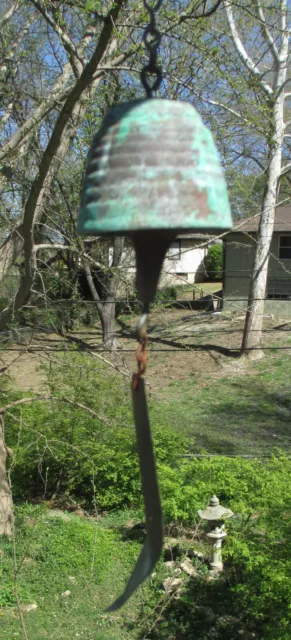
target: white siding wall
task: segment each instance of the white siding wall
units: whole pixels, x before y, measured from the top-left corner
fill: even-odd
[[[189,238],[181,239],[181,249],[179,258],[173,258],[165,260],[161,282],[162,286],[169,284],[181,284],[199,282],[203,281],[204,277],[204,271],[203,262],[204,258],[207,254],[207,247],[199,247],[201,243]]]
[[[203,262],[204,258],[207,254],[207,247],[199,248],[203,241],[197,241],[190,238],[180,239],[180,257],[176,257],[166,258],[164,264],[160,280],[159,286],[175,285],[189,283],[200,282],[204,280],[204,271]],[[124,268],[123,275],[129,280],[133,280],[135,273],[135,256],[132,246],[128,246],[123,250],[122,261]],[[109,267],[112,263],[112,256],[113,252],[111,248],[109,250]]]

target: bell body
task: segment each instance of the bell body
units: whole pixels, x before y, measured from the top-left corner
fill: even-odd
[[[194,107],[184,102],[155,99],[144,99],[121,104],[110,109],[103,121],[101,128],[94,139],[89,154],[81,201],[78,228],[80,234],[89,236],[104,234],[130,235],[140,231],[166,231],[172,236],[189,230],[222,232],[231,228],[232,224],[226,185],[217,150],[210,132],[205,126]]]

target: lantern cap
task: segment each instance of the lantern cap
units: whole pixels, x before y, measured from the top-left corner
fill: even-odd
[[[170,231],[175,235],[190,231],[218,233],[229,230],[232,223],[226,185],[218,153],[211,134],[193,106],[185,102],[156,99],[142,99],[118,105],[109,110],[94,140],[89,154],[81,201],[78,228],[79,234],[91,236],[105,234],[125,235],[147,230]]]
[[[233,516],[233,512],[229,509],[223,507],[220,503],[219,498],[214,494],[210,499],[206,508],[206,509],[198,511],[199,518],[210,521],[219,520],[222,518],[227,518]]]

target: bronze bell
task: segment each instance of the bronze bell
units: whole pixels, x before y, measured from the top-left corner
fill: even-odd
[[[164,257],[168,247],[177,234],[192,231],[218,234],[231,228],[232,224],[226,185],[217,150],[210,132],[204,125],[200,116],[193,106],[183,102],[154,99],[142,99],[118,105],[110,109],[93,141],[89,154],[81,201],[78,229],[79,234],[91,236],[105,234],[131,235],[136,251],[138,288],[141,299],[147,304],[153,299]]]

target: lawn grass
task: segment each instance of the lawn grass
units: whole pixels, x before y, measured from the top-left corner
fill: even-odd
[[[127,535],[125,525],[133,516],[128,512],[113,514],[94,521],[66,514],[58,518],[52,518],[45,507],[25,505],[17,508],[15,556],[13,542],[0,540],[0,638],[6,640],[23,636],[16,605],[14,575],[17,566],[17,590],[21,605],[37,603],[37,609],[23,614],[28,640],[83,638],[87,640],[140,640],[146,638],[205,638],[259,638],[287,640],[290,627],[288,618],[287,635],[275,635],[273,626],[269,635],[246,635],[246,631],[212,634],[228,615],[231,596],[236,607],[231,625],[236,624],[240,605],[240,583],[210,584],[191,583],[193,589],[178,602],[168,599],[173,611],[164,608],[164,596],[160,586],[166,571],[161,561],[152,576],[123,609],[115,614],[106,613],[105,609],[122,591],[140,551],[142,539]],[[224,357],[223,366],[191,375],[186,367],[183,379],[173,379],[150,397],[151,423],[186,431],[195,441],[192,451],[234,455],[267,455],[277,447],[291,454],[291,393],[290,389],[291,359],[288,351],[279,351],[282,345],[278,342],[276,351],[266,352],[265,359],[255,364],[244,364],[237,358]],[[163,499],[186,503],[193,488],[194,494],[199,484],[201,494],[193,512],[204,505],[214,489],[228,506],[227,485],[236,495],[246,484],[239,474],[246,461],[218,458],[213,461],[201,461],[195,465],[210,465],[199,476],[198,469],[173,495],[174,469],[171,465],[161,480]],[[250,545],[255,557],[260,553],[266,558],[266,573],[252,574],[251,562],[248,566],[251,600],[265,578],[266,597],[260,611],[268,607],[269,559],[273,559],[273,591],[277,572],[277,555],[283,551],[281,573],[285,567],[288,549],[284,547],[288,532],[275,529],[273,546],[252,534]],[[277,469],[274,484],[259,485],[263,473],[249,473],[260,499],[273,501],[283,496],[283,504],[279,502],[270,517],[271,522],[289,523],[288,481],[290,460],[284,475]],[[129,425],[131,418],[128,385],[125,379],[123,404],[119,401],[119,419]],[[116,408],[105,395],[102,409],[112,419]],[[92,400],[83,375],[78,380],[78,392],[84,382],[88,395],[80,398],[87,404]],[[238,522],[238,533],[229,534],[227,545],[239,543],[241,535]],[[247,487],[245,502],[257,514],[257,503],[251,506],[251,493]],[[155,634],[142,632],[158,619]],[[289,579],[290,569],[289,564],[282,579]],[[231,551],[240,554],[245,550],[242,546]],[[280,607],[284,599],[280,590],[278,597]],[[156,613],[155,607],[160,599],[161,610]],[[181,619],[188,630],[181,631]],[[211,490],[207,483],[215,481],[215,485]],[[68,590],[72,593],[67,597],[61,595]],[[281,482],[288,495],[284,497]],[[249,463],[260,467],[260,462]],[[214,475],[213,464],[218,467]],[[245,610],[248,618],[248,601]],[[283,345],[290,344],[286,338]]]
[[[206,295],[219,291],[222,287],[222,282],[199,282],[199,283],[180,285],[176,286],[177,292],[177,300],[193,300],[193,292],[195,289],[198,293],[203,290],[203,294]]]
[[[232,359],[230,372],[222,372],[220,378],[214,378],[208,373],[190,376],[185,375],[184,380],[172,380],[160,394],[160,402],[154,401],[152,409],[153,415],[159,422],[163,421],[179,430],[182,429],[195,439],[194,452],[203,451],[225,455],[266,455],[277,448],[291,454],[291,391],[290,387],[291,367],[291,357],[286,352],[267,353],[263,361],[241,369],[237,360],[238,373],[236,373],[236,360]]]
[[[209,574],[205,563],[193,558],[196,575],[190,579],[183,573],[176,573],[160,560],[151,576],[123,608],[115,613],[106,613],[106,608],[122,591],[140,550],[143,534],[140,528],[134,529],[135,514],[126,510],[95,520],[76,516],[65,512],[48,510],[46,506],[25,504],[16,508],[16,542],[0,539],[0,637],[7,640],[19,637],[35,640],[42,638],[64,640],[79,638],[90,640],[185,640],[202,639],[288,640],[290,636],[290,581],[291,569],[289,548],[290,530],[290,494],[289,489],[290,461],[282,458],[262,462],[231,460],[219,457],[214,461],[204,460],[182,466],[176,484],[181,497],[175,496],[191,512],[191,490],[195,505],[193,513],[204,504],[214,486],[219,496],[223,495],[223,503],[234,508],[235,517],[227,526],[228,538],[224,545],[225,571],[218,580],[208,581]],[[172,549],[178,542],[182,555],[177,558],[177,569],[187,549],[196,549],[210,555],[210,547],[202,535],[202,527],[192,528],[180,540],[174,539]],[[178,599],[162,590],[162,581],[170,575],[178,576],[182,583]],[[36,603],[37,609],[23,613],[26,636],[21,625],[15,595],[15,566],[17,592],[21,608]],[[164,482],[172,491],[170,477],[173,469],[169,467]]]
[[[25,505],[16,509],[16,541],[15,548],[17,571],[17,590],[21,605],[37,603],[37,610],[23,613],[28,640],[38,640],[43,637],[64,640],[79,638],[86,640],[112,640],[131,639],[139,637],[138,620],[145,599],[151,600],[152,585],[156,583],[155,578],[148,581],[118,614],[109,614],[104,611],[122,591],[140,550],[140,541],[125,539],[121,532],[122,526],[128,518],[127,512],[106,522],[106,518],[102,519],[102,524],[75,516],[51,517],[46,507]],[[0,572],[0,639],[10,640],[23,634],[16,605],[13,575],[13,543],[2,539],[0,543],[2,550]],[[72,593],[67,597],[61,595],[68,590]]]

